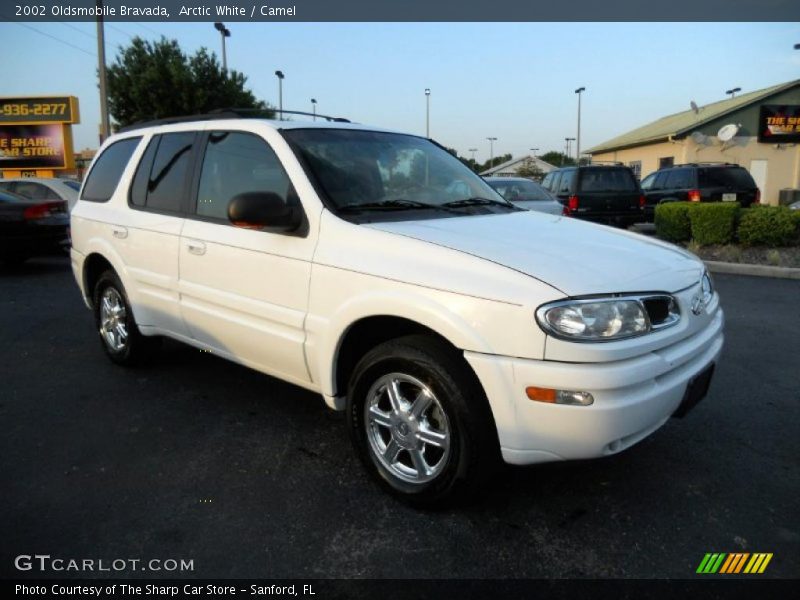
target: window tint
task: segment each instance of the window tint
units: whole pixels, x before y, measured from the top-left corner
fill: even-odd
[[[665,186],[668,189],[688,189],[694,186],[693,183],[692,169],[673,169],[668,175]]]
[[[748,171],[741,167],[729,167],[727,168],[714,168],[700,169],[699,174],[699,183],[700,187],[713,187],[715,186],[751,189],[756,187],[755,183]]]
[[[130,193],[130,203],[135,206],[144,207],[147,199],[148,187],[152,169],[153,160],[159,145],[160,136],[154,136],[151,140],[140,162],[132,182]]]
[[[658,173],[652,173],[645,178],[641,183],[641,190],[650,190],[655,182]]]
[[[82,198],[89,201],[102,202],[108,201],[115,191],[126,165],[141,139],[139,136],[118,141],[107,147],[94,164],[88,176],[83,192]]]
[[[580,186],[580,191],[587,192],[603,192],[636,191],[636,182],[631,171],[623,168],[599,168],[597,169],[586,169],[582,171]]]
[[[62,200],[57,193],[48,187],[40,183],[21,181],[16,183],[15,189],[15,193],[34,200]]]
[[[276,194],[286,201],[292,193],[290,181],[276,155],[264,140],[252,134],[232,132],[212,132],[209,138],[204,156],[197,201],[196,212],[199,215],[227,220],[227,206],[232,197],[242,193],[258,191],[271,192]]]
[[[570,186],[573,176],[575,172],[573,171],[562,172],[562,173],[558,189],[558,193],[562,194],[566,193],[570,193]]]
[[[665,189],[665,185],[667,180],[669,176],[669,172],[667,171],[657,172],[657,176],[651,188],[653,190],[661,190]]]
[[[147,189],[146,207],[150,209],[174,212],[180,212],[185,190],[191,150],[195,137],[195,132],[180,132],[161,135],[148,182]]]

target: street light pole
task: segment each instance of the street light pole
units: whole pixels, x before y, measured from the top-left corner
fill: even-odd
[[[282,109],[283,105],[282,100],[282,82],[284,78],[283,71],[277,70],[274,72],[278,79],[279,85],[279,120],[283,120],[283,113]]]
[[[493,161],[494,157],[493,152],[493,141],[497,141],[498,137],[487,137],[486,139],[490,141],[490,156],[489,169],[493,168],[494,166]]]
[[[580,145],[581,123],[581,97],[586,88],[584,87],[580,87],[574,91],[578,96],[578,105],[577,128],[576,155],[576,164],[580,164]]]
[[[565,137],[566,146],[565,150],[565,157],[569,159],[570,153],[570,143],[571,141],[575,141],[576,138],[569,137]]]
[[[317,100],[313,98],[312,97],[311,102],[312,106],[313,120],[316,121],[316,108]]]
[[[214,25],[215,29],[219,31],[221,36],[222,44],[222,56],[223,68],[227,73],[226,43],[225,39],[231,35],[230,30],[226,28],[224,24],[220,22],[215,22]]]
[[[426,103],[426,137],[430,139],[430,98],[431,90],[428,88],[425,89]]]
[[[538,148],[530,148],[530,151],[533,152],[533,158],[536,158],[536,152],[540,149]]]
[[[105,49],[104,36],[103,5],[102,0],[97,0],[96,6],[98,10],[97,19],[98,66],[101,120],[101,143],[109,137],[110,131],[110,124],[108,112],[107,84],[106,77]]]

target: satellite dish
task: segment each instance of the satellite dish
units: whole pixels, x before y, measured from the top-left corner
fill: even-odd
[[[700,109],[699,108],[695,101],[692,100],[690,103],[691,110],[695,113],[693,114],[698,114]]]
[[[707,144],[708,140],[708,136],[699,131],[694,131],[690,137],[695,144],[699,145],[703,145]]]
[[[717,134],[718,139],[723,142],[727,142],[731,140],[737,133],[740,126],[736,124],[730,123],[732,124],[727,124],[720,128]]]

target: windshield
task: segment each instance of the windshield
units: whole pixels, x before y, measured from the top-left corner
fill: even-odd
[[[350,210],[433,210],[437,217],[458,214],[471,214],[477,210],[484,213],[499,210],[515,210],[479,177],[455,157],[429,140],[409,135],[357,130],[333,129],[290,129],[282,132],[285,137],[302,156],[308,168],[333,205],[331,208],[344,212]]]
[[[513,180],[509,181],[488,181],[489,185],[499,192],[506,200],[513,201],[527,201],[552,200],[552,197],[539,185],[532,181],[526,180]]]

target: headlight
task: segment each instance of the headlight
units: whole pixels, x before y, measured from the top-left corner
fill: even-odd
[[[647,295],[649,296],[619,297],[561,301],[544,305],[537,310],[536,317],[541,327],[548,333],[558,338],[576,341],[606,341],[622,339],[641,335],[676,323],[680,319],[677,305],[672,297],[667,295]]]
[[[707,305],[711,300],[713,296],[714,292],[713,282],[712,281],[709,273],[706,271],[704,273],[701,281],[704,304]]]

